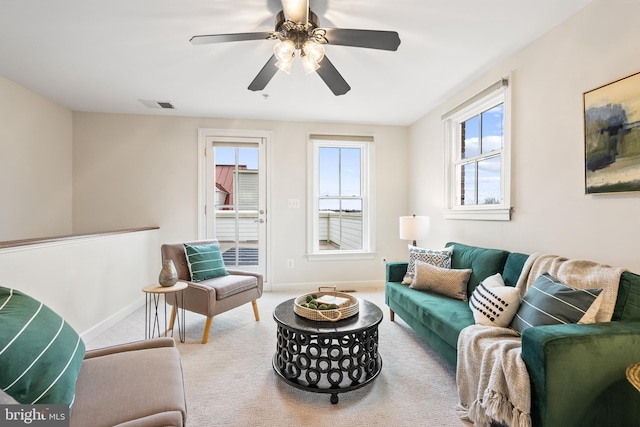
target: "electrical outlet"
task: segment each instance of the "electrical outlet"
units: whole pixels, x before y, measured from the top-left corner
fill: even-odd
[[[388,264],[387,263],[387,259],[386,257],[382,257],[381,262],[384,265]]]
[[[294,268],[294,260],[292,259],[288,259],[287,262],[287,268]]]

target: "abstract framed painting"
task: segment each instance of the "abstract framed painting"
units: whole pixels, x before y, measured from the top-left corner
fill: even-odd
[[[583,97],[584,105],[585,169],[585,194],[614,193],[640,191],[640,72],[584,93]]]

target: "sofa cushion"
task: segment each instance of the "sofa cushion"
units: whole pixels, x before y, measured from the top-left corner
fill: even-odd
[[[640,275],[626,271],[622,273],[622,274],[619,284],[618,294],[612,319],[613,321],[624,320],[636,321],[640,320]]]
[[[486,278],[497,273],[502,273],[509,253],[508,251],[495,249],[490,249],[465,245],[458,243],[448,243],[447,246],[453,245],[453,250],[451,262],[451,268],[460,269],[472,269],[472,273],[470,277],[467,289],[467,294],[471,295],[479,283]]]
[[[85,352],[85,345],[75,330],[63,319],[45,305],[18,290],[0,287],[0,384],[0,388],[17,401],[24,404],[72,404],[74,400],[76,381]]]
[[[225,276],[229,274],[225,267],[218,242],[204,245],[194,245],[184,244],[185,254],[191,277],[191,281],[198,282],[209,279]]]
[[[502,278],[506,286],[516,286],[521,274],[523,268],[525,263],[530,256],[527,254],[510,252],[508,256],[502,274]]]
[[[548,325],[574,323],[593,323],[598,306],[590,311],[598,296],[602,293],[602,289],[579,289],[568,286],[546,272],[537,278],[524,295],[522,302],[510,326],[520,332],[529,327]]]
[[[467,296],[466,291],[467,285],[471,271],[470,269],[452,269],[437,267],[427,263],[417,260],[415,276],[413,282],[410,286],[412,289],[435,292],[449,297],[467,301]]]
[[[394,301],[397,305],[401,306],[424,327],[435,333],[450,346],[455,349],[457,345],[458,335],[463,328],[474,324],[474,319],[467,302],[451,298],[435,293],[418,291],[410,288],[409,286],[394,282],[387,282],[386,287],[386,299]]]
[[[488,326],[493,326],[506,327],[510,324],[518,309],[520,304],[520,295],[518,290],[511,286],[506,286],[499,272],[485,279],[478,285],[472,294],[469,299],[469,305],[473,313],[476,324]]]
[[[453,248],[447,247],[441,250],[434,250],[421,248],[410,245],[408,245],[409,251],[409,260],[406,273],[401,283],[412,285],[415,272],[415,262],[418,260],[443,268],[451,268],[451,256]]]
[[[182,426],[186,415],[186,406],[182,370],[179,353],[175,347],[160,347],[131,351],[125,351],[86,359],[79,374],[77,384],[77,397],[71,418],[70,427],[129,425],[149,425]]]

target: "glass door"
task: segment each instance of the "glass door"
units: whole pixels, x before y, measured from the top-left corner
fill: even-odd
[[[259,272],[265,275],[265,255],[266,187],[264,176],[264,141],[260,138],[211,138],[207,145],[207,183],[209,187],[207,193],[207,237],[218,239],[226,267]]]

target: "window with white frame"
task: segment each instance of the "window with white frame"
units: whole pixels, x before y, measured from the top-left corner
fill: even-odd
[[[309,161],[310,181],[309,219],[308,254],[311,260],[314,256],[324,259],[330,256],[360,258],[373,252],[371,232],[372,228],[372,196],[371,163],[373,138],[369,137],[311,135],[310,140],[310,152]]]
[[[507,79],[503,79],[443,116],[445,128],[446,183],[445,218],[456,219],[510,220],[510,93]]]

